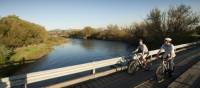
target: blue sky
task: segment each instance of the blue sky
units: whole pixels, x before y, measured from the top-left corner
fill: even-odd
[[[43,26],[48,30],[59,28],[61,29],[76,28],[82,28],[85,26],[100,27],[104,27],[109,24],[117,24],[121,26],[129,25],[135,22],[138,22],[143,20],[149,12],[152,9],[157,7],[164,11],[168,9],[171,4],[171,6],[183,4],[189,5],[193,8],[192,9],[199,12],[200,10],[200,0],[0,0],[0,17],[14,14],[25,20],[33,22],[39,24]]]

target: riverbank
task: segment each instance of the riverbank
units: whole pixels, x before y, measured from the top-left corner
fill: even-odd
[[[8,59],[6,63],[5,64],[7,65],[0,64],[1,65],[0,68],[0,78],[3,77],[12,75],[16,70],[22,67],[26,64],[30,63],[35,62],[35,61],[40,59],[46,55],[52,50],[54,46],[62,44],[68,42],[68,39],[60,37],[51,37],[53,38],[49,38],[46,42],[38,44],[30,45],[17,48],[12,51],[13,54],[6,58],[8,58]]]
[[[66,42],[66,39],[61,37],[51,37],[53,38],[49,38],[46,42],[38,44],[30,45],[23,47],[17,48],[14,50],[14,54],[10,57],[10,61],[19,61],[23,59],[27,60],[38,59],[46,55],[51,51],[53,46],[56,45],[62,44]]]

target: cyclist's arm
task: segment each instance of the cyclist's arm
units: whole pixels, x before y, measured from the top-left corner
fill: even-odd
[[[145,51],[145,45],[143,45],[143,49],[141,54],[144,55]]]
[[[161,54],[161,50],[160,48],[157,54],[157,57],[159,57],[160,52]]]
[[[144,43],[143,48],[142,55],[143,55],[148,52],[148,49],[146,45]]]
[[[172,49],[170,54],[170,58],[168,59],[171,59],[175,57],[175,49],[173,45],[172,44]]]
[[[137,50],[135,50],[131,53],[135,53],[138,52],[139,48],[138,46],[136,49]]]
[[[157,57],[159,57],[159,55],[164,48],[164,46],[162,45],[157,54]]]

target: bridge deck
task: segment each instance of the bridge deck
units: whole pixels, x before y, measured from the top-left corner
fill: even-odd
[[[160,84],[158,84],[154,81],[149,80],[152,79],[154,76],[154,72],[156,68],[159,64],[160,61],[153,61],[152,64],[152,70],[150,71],[140,71],[133,75],[130,75],[126,73],[126,71],[119,72],[115,73],[114,74],[99,78],[91,80],[81,83],[68,87],[65,88],[131,88],[135,87],[140,88],[165,88],[180,75],[190,67],[198,61],[200,60],[200,47],[196,47],[188,50],[177,53],[177,57],[175,59],[176,67],[175,72],[173,77],[168,79],[164,82]]]
[[[197,63],[190,68],[180,76],[173,82],[167,87],[169,88],[199,88],[200,86],[199,82],[200,84],[200,61],[197,62],[199,63]]]

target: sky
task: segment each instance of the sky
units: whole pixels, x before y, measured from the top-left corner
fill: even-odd
[[[47,30],[58,29],[78,29],[82,28],[86,26],[91,26],[96,28],[100,27],[104,27],[110,24],[116,24],[122,26],[126,26],[131,24],[135,22],[140,22],[145,19],[145,18],[150,11],[150,10],[154,8],[158,8],[162,10],[162,11],[166,11],[169,7],[170,6],[180,5],[181,4],[190,5],[194,11],[200,12],[200,0],[0,0],[0,17],[3,17],[9,15],[16,15],[18,16],[22,19],[44,26]]]

